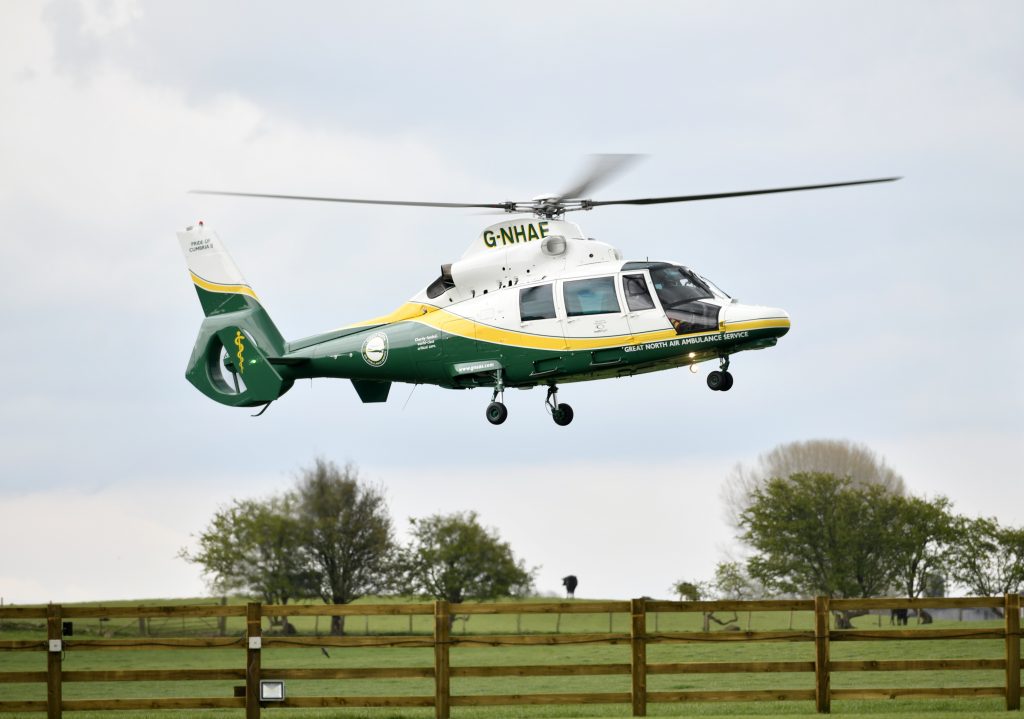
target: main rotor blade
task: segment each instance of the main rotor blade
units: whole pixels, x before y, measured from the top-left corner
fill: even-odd
[[[644,156],[637,154],[596,154],[591,156],[591,163],[589,167],[577,181],[558,196],[557,200],[575,199],[584,197],[595,188],[606,183],[615,175],[619,174]]]
[[[276,194],[236,192],[228,191],[190,190],[189,193],[196,194],[244,197],[297,200],[363,204],[429,207],[460,208],[483,208],[507,210],[510,203],[457,203],[410,201],[360,199],[311,196],[303,196]]]
[[[884,178],[793,187],[775,188],[756,190],[720,193],[663,197],[641,198],[626,200],[585,201],[584,209],[597,206],[616,205],[643,205],[708,200],[735,197],[800,191],[897,181],[900,177]]]

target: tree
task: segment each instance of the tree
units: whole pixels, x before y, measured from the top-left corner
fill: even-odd
[[[895,526],[891,535],[894,545],[895,581],[899,592],[911,599],[928,594],[936,589],[936,581],[941,582],[947,548],[954,537],[953,527],[954,521],[949,500],[941,496],[931,501],[909,495],[892,499],[896,503]]]
[[[454,603],[459,603],[470,598],[479,599],[522,595],[531,590],[534,570],[527,570],[521,560],[516,560],[509,544],[501,540],[497,533],[482,527],[475,512],[461,512],[445,515],[437,514],[421,519],[410,519],[412,540],[406,551],[404,560],[407,582],[411,590]]]
[[[315,593],[314,578],[306,566],[301,540],[301,527],[295,513],[295,500],[290,494],[261,500],[236,501],[216,513],[208,526],[199,536],[199,548],[194,554],[183,549],[179,555],[191,562],[200,564],[215,590],[221,592],[239,591],[257,596],[265,603],[286,604],[293,599],[310,596]],[[286,618],[274,618],[288,628]]]
[[[1024,585],[1024,528],[1002,528],[995,518],[961,518],[956,521],[949,553],[949,567],[952,578],[957,582],[967,587],[972,594],[979,596],[997,596],[1008,593],[1019,593]]]
[[[678,596],[680,601],[691,601],[695,602],[700,601],[708,597],[711,593],[713,588],[712,585],[706,582],[697,582],[681,579],[672,585],[671,590]],[[721,621],[714,617],[714,612],[702,611],[702,624],[704,632],[710,632],[710,621],[714,620],[718,624],[723,625],[730,621],[735,621],[735,613],[733,619],[725,621]]]
[[[742,539],[755,553],[748,563],[750,575],[767,587],[785,593],[842,597],[868,597],[883,594],[891,586],[894,573],[892,534],[895,530],[898,508],[887,488],[877,484],[855,485],[852,480],[825,473],[797,473],[785,479],[775,477],[753,491],[750,504],[741,515]]]
[[[678,596],[680,601],[700,601],[708,594],[708,588],[705,582],[694,582],[682,579],[675,582],[670,589]]]
[[[733,561],[721,561],[716,565],[714,585],[719,595],[725,599],[746,600],[754,599],[764,594],[763,587],[759,586],[748,573],[745,566],[741,562]]]
[[[922,596],[930,598],[940,598],[946,596],[946,578],[941,572],[927,572],[924,578]]]
[[[782,444],[759,456],[753,468],[738,464],[726,481],[722,493],[728,519],[735,526],[739,526],[740,516],[749,505],[754,491],[762,487],[769,479],[789,477],[801,473],[825,473],[841,478],[849,478],[854,486],[879,485],[891,494],[902,495],[905,491],[905,484],[901,476],[889,467],[884,460],[866,446],[845,440],[808,440]]]
[[[393,583],[395,552],[392,523],[382,491],[360,482],[356,468],[350,465],[340,468],[332,462],[318,458],[312,467],[301,472],[296,492],[298,513],[302,526],[302,542],[311,569],[316,575],[318,593],[326,603],[346,604],[364,595],[381,591]],[[344,633],[344,616],[333,616],[330,633],[339,635]]]

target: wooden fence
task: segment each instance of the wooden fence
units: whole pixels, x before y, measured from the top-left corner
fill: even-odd
[[[433,707],[436,719],[449,719],[451,707],[539,704],[630,704],[633,716],[645,717],[648,704],[715,701],[813,700],[819,713],[829,713],[831,699],[1004,696],[1007,710],[1020,709],[1020,594],[1000,598],[900,599],[725,601],[679,602],[638,599],[628,601],[512,602],[450,605],[443,601],[427,604],[326,605],[96,606],[0,607],[0,620],[46,620],[47,640],[0,640],[0,652],[46,652],[46,671],[0,672],[0,689],[5,684],[46,683],[46,700],[0,700],[0,712],[47,712],[48,717],[60,717],[63,711],[244,708],[247,719],[260,717],[259,680],[433,679],[433,694],[418,696],[289,696],[276,707]],[[61,664],[66,653],[228,647],[245,650],[245,664],[232,669],[171,669],[64,671]],[[262,650],[298,647],[420,647],[433,649],[433,666],[262,669]],[[241,636],[84,638],[62,636],[62,622],[68,619],[140,619],[157,618],[245,618],[246,631]],[[1000,639],[1005,647],[1004,659],[930,659],[830,661],[830,647],[833,642],[905,640]],[[547,614],[565,614],[629,614],[629,632],[603,632],[485,634],[452,634],[452,616]],[[510,647],[573,645],[628,645],[630,663],[511,665],[450,665],[452,647]],[[433,616],[433,634],[314,636],[261,634],[264,617],[409,615]],[[830,619],[835,612],[898,609],[990,608],[1004,611],[1004,625],[976,628],[832,629]],[[656,643],[715,643],[800,642],[814,645],[812,661],[761,661],[649,663],[647,648]],[[232,679],[244,683],[244,695],[197,698],[62,699],[62,686],[68,682],[188,682]],[[570,677],[628,675],[629,692],[488,694],[452,694],[451,679],[462,677]],[[658,631],[657,615],[682,612],[813,612],[813,630],[747,631]],[[950,671],[1003,670],[1006,680],[999,686],[831,689],[831,674],[840,672]],[[650,675],[770,672],[813,673],[813,689],[648,691]]]

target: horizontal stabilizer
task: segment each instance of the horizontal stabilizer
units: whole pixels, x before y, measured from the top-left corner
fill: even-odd
[[[306,357],[268,357],[268,362],[273,365],[296,366],[306,364],[310,362],[310,358]]]
[[[291,387],[293,381],[284,379],[272,365],[250,332],[237,325],[217,326],[214,317],[204,321],[185,377],[198,389],[209,397],[223,404],[249,407],[267,403],[277,399]]]

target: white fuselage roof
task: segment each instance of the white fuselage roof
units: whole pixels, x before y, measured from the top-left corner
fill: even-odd
[[[447,267],[454,286],[437,296],[429,297],[426,289],[417,294],[411,301],[444,308],[497,290],[559,278],[582,276],[603,272],[613,272],[622,267],[622,257],[617,249],[608,244],[585,238],[577,224],[561,220],[546,220],[534,218],[505,221],[486,228],[464,253],[461,259]]]

